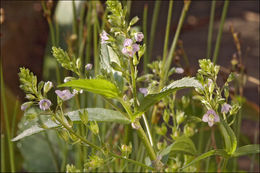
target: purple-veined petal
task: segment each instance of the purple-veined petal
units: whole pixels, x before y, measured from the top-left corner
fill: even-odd
[[[65,90],[61,91],[62,90],[56,90],[55,93],[64,101],[71,99],[74,95],[75,94],[72,94],[69,90]]]
[[[126,47],[131,46],[133,42],[132,39],[127,38],[127,39],[124,40],[124,45],[123,43],[124,47]]]
[[[39,105],[40,109],[45,111],[45,110],[49,109],[51,105],[51,101],[47,99],[42,99],[41,101],[40,99]]]

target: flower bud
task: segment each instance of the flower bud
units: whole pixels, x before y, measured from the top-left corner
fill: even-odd
[[[99,132],[99,128],[97,123],[95,122],[90,122],[90,129],[96,136]]]
[[[74,79],[76,78],[72,77],[69,76],[64,78],[64,83],[65,83]]]
[[[184,132],[185,136],[189,136],[187,137],[193,136],[195,132],[193,128],[188,124],[187,123],[184,127]]]
[[[76,65],[77,69],[80,69],[82,64],[80,59],[79,57],[76,61]]]
[[[185,117],[184,112],[179,112],[176,117],[177,123],[178,124],[180,124],[184,121]]]
[[[131,144],[128,146],[123,144],[121,147],[122,154],[125,156],[128,156],[132,151],[132,145]]]
[[[167,110],[165,108],[163,115],[163,119],[167,124],[169,121],[170,116]]]
[[[45,83],[44,86],[44,91],[45,95],[53,86],[53,83],[50,81],[49,81]]]
[[[33,102],[26,102],[21,105],[21,110],[24,111],[25,111],[32,106]]]
[[[85,67],[86,72],[87,71],[90,71],[92,69],[93,65],[91,64],[87,64]]]
[[[29,100],[32,100],[36,98],[34,95],[30,94],[26,94],[26,98]]]
[[[88,121],[88,112],[85,108],[83,112],[84,113],[80,112],[79,113],[80,118],[83,123],[83,124],[87,125]]]
[[[171,135],[172,139],[176,140],[180,135],[180,133],[176,127],[175,127],[173,128],[172,129],[172,134]]]

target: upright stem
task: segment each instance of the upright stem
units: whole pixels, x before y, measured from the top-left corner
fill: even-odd
[[[51,40],[52,46],[57,46],[56,43],[55,37],[55,33],[53,25],[51,18],[51,11],[46,8],[46,5],[44,1],[42,0],[41,2],[44,13],[46,16],[50,31],[51,35]],[[62,83],[61,82],[60,72],[58,63],[56,63],[56,79],[58,84]]]
[[[168,48],[169,33],[170,29],[171,18],[173,3],[174,1],[173,0],[169,2],[169,7],[168,12],[167,23],[165,33],[164,45],[163,54],[163,59],[162,63],[163,65],[165,64]]]
[[[102,152],[102,153],[106,153],[107,152],[108,155],[109,153],[109,155],[119,159],[122,159],[127,161],[138,165],[148,169],[150,170],[154,170],[154,168],[148,166],[137,161],[130,159],[124,157],[111,152],[112,151],[104,151],[102,148],[90,142],[86,139],[75,132],[65,123],[58,117],[56,115],[55,118],[60,124],[61,122],[61,125],[71,133],[74,135],[83,142],[93,148]]]
[[[144,39],[144,43],[147,47],[147,12],[148,8],[147,4],[145,4],[143,14],[143,29]],[[145,51],[144,55],[143,66],[144,73],[148,72],[147,71],[148,55],[148,51]]]
[[[150,62],[152,52],[153,48],[154,38],[157,24],[158,14],[159,16],[160,5],[161,1],[160,0],[156,0],[154,9],[153,13],[152,22],[150,36],[149,44],[148,49],[148,60],[146,61]]]
[[[5,86],[3,78],[3,75],[2,62],[0,62],[0,66],[1,80],[1,101],[3,105],[4,120],[7,137],[8,146],[10,162],[11,170],[11,172],[15,172],[14,155],[13,149],[13,145],[11,141],[11,136],[9,122],[8,113],[6,104],[5,91]]]
[[[213,28],[214,20],[215,12],[216,0],[213,0],[211,6],[210,19],[208,33],[207,48],[207,54],[206,58],[209,58],[211,54],[211,50],[212,38]]]
[[[144,144],[149,156],[151,160],[151,161],[155,161],[157,158],[155,152],[150,143],[149,140],[146,135],[142,127],[141,126],[141,125],[138,121],[138,126],[139,128],[137,130],[138,135],[141,139]]]
[[[189,0],[185,1],[184,2],[184,6],[182,10],[181,16],[178,24],[174,39],[172,43],[170,51],[167,57],[167,59],[164,65],[164,70],[162,70],[162,75],[161,73],[162,78],[160,82],[159,88],[161,89],[164,85],[166,80],[167,80],[168,72],[170,68],[174,53],[178,40],[180,33],[185,17],[190,5],[191,1]]]
[[[223,29],[224,23],[226,18],[228,6],[229,6],[229,0],[225,0],[223,9],[220,23],[218,34],[216,43],[214,52],[213,57],[213,63],[215,64],[217,60],[219,52],[219,48],[220,46],[221,40]]]
[[[5,166],[5,150],[6,152],[5,147],[5,137],[3,133],[2,135],[2,128],[1,130],[1,137],[0,135],[1,139],[1,142],[0,140],[1,144],[1,172],[5,172],[6,171]]]
[[[137,106],[137,101],[136,86],[136,75],[135,77],[136,68],[133,64],[133,58],[129,58],[130,64],[131,75],[132,83],[132,90],[134,101],[134,108],[136,109],[138,105]]]

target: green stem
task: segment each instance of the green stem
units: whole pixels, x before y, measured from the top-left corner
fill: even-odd
[[[92,12],[92,3],[91,5],[90,1],[88,1],[88,9],[86,18],[86,22],[85,20],[87,27],[87,32],[86,36],[87,34],[86,49],[86,53],[85,51],[86,57],[85,61],[86,65],[88,63],[90,63],[91,47],[91,40],[92,35],[91,32],[92,34],[91,28],[92,30],[91,24],[89,22],[91,19],[92,15],[91,10]]]
[[[136,109],[138,105],[137,104],[137,100],[136,85],[136,74],[135,76],[136,72],[136,68],[133,64],[133,58],[129,58],[130,66],[131,73],[132,85],[132,90],[134,101],[134,108]],[[135,109],[134,111],[136,111]]]
[[[224,158],[223,157],[224,161],[223,159],[223,163],[222,167],[221,172],[225,172],[226,167],[228,162],[228,159]]]
[[[148,60],[147,60],[149,64],[150,61],[153,48],[153,46],[155,34],[157,23],[158,18],[159,14],[160,6],[161,1],[159,0],[157,0],[155,3],[154,11],[153,13],[152,22],[150,36],[149,44],[150,44],[148,48]]]
[[[173,0],[169,2],[169,7],[168,12],[167,23],[165,33],[164,45],[163,54],[163,58],[162,65],[164,68],[164,66],[166,59],[168,48],[169,33],[170,29],[171,18],[173,3],[174,1]]]
[[[164,85],[167,79],[169,69],[170,69],[171,64],[178,40],[180,33],[185,17],[190,5],[191,1],[189,0],[188,1],[184,1],[184,6],[182,10],[181,16],[178,24],[174,39],[171,46],[164,68],[164,70],[162,70],[162,80],[160,82],[159,88],[162,88]]]
[[[15,125],[17,114],[19,113],[17,113],[19,101],[18,98],[15,103],[15,105],[13,114],[12,118],[11,133],[11,137],[14,137],[15,131],[15,127],[16,123]]]
[[[209,58],[211,54],[211,50],[212,38],[213,28],[214,20],[215,12],[216,0],[213,0],[211,6],[210,18],[209,25],[208,33],[207,48],[207,56],[205,57]]]
[[[99,64],[98,49],[98,23],[96,14],[96,12],[94,16],[95,20],[93,28],[94,30],[93,35],[94,43],[93,41],[94,47],[94,59],[95,71],[95,75],[97,75],[99,70]],[[95,7],[95,3],[93,0],[93,6]],[[96,11],[96,8],[94,8],[95,9]]]
[[[9,122],[7,107],[6,102],[5,93],[6,95],[5,90],[5,86],[3,78],[3,75],[2,62],[0,62],[1,78],[1,101],[3,105],[4,120],[7,137],[9,153],[10,163],[11,168],[11,172],[15,172],[14,155],[13,149],[13,145],[11,141],[11,136]]]
[[[108,155],[109,153],[109,155],[119,159],[122,159],[127,161],[138,165],[148,169],[150,170],[154,170],[155,169],[151,167],[137,161],[130,159],[124,157],[111,152],[112,151],[104,151],[102,148],[90,142],[83,137],[78,134],[71,129],[67,124],[62,121],[59,117],[55,116],[56,120],[65,128],[71,133],[81,140],[83,142],[93,148],[102,152],[102,153],[106,153],[107,152]]]
[[[52,46],[57,46],[56,44],[55,37],[55,33],[52,21],[51,20],[51,16],[50,12],[51,13],[46,7],[46,5],[44,1],[41,1],[42,6],[44,13],[46,16],[50,31],[51,35],[51,38]],[[61,82],[60,72],[58,63],[56,63],[56,75],[57,83],[60,84]]]
[[[144,39],[144,43],[147,47],[147,14],[148,8],[147,4],[145,4],[143,14],[143,29]],[[147,71],[148,57],[148,51],[145,51],[144,55],[143,66],[144,73],[148,72]]]
[[[5,172],[6,171],[5,166],[5,150],[6,152],[5,147],[5,138],[4,133],[3,135],[1,130],[1,172]]]
[[[56,37],[55,38],[57,47],[59,44],[60,39],[59,41],[60,38],[59,37],[60,32],[59,34],[59,24],[56,19],[55,17],[54,19],[55,25],[55,29],[56,33],[55,34]]]
[[[150,143],[149,140],[146,135],[142,127],[141,126],[141,125],[138,121],[138,126],[137,133],[139,137],[142,141],[143,142],[147,152],[148,152],[149,158],[150,156],[151,161],[156,161],[157,158],[155,152]]]
[[[152,137],[148,123],[147,119],[145,115],[146,114],[142,114],[142,119],[143,117],[144,122],[147,132],[150,143],[153,148],[153,141]]]
[[[229,0],[225,0],[223,9],[220,23],[218,34],[216,43],[214,52],[213,57],[213,63],[215,64],[217,60],[219,52],[220,42],[221,44],[221,39],[223,31],[224,23],[226,18],[228,6],[229,6]]]

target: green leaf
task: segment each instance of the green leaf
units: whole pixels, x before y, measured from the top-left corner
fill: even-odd
[[[185,78],[172,82],[172,83],[161,90],[161,92],[153,94],[148,94],[141,102],[139,107],[138,108],[138,115],[144,112],[151,106],[158,102],[164,97],[180,89],[192,87],[195,87],[202,88],[202,86],[195,78],[185,77]]]
[[[221,133],[224,138],[225,146],[227,152],[232,155],[235,151],[237,147],[237,140],[235,135],[233,131],[228,125],[225,121],[221,121],[220,125],[219,126]]]
[[[214,155],[218,155],[224,157],[224,158],[228,158],[229,156],[225,150],[221,149],[217,149],[215,150],[211,150],[207,152],[202,154],[194,159],[190,162],[182,167],[181,169],[183,169],[193,164],[206,158]]]
[[[119,93],[117,88],[114,84],[109,81],[102,79],[80,79],[76,80],[73,80],[60,85],[57,87],[70,87],[74,88],[83,89],[90,92],[97,94],[99,94],[108,98],[117,98],[119,97]]]
[[[100,108],[89,108],[85,109],[88,113],[88,121],[108,122],[115,122],[123,124],[127,124],[130,123],[130,119],[129,121],[124,115],[123,116],[120,112],[112,110]],[[30,136],[37,133],[41,132],[47,129],[50,129],[59,127],[60,125],[57,124],[51,120],[49,120],[43,123],[46,128],[42,128],[37,125],[35,125],[25,130],[20,134],[11,140],[13,141],[17,141],[25,137]],[[84,109],[79,109],[79,110],[74,111],[66,113],[65,116],[68,116],[71,121],[76,122],[81,122],[80,115],[80,113],[84,113]]]
[[[254,144],[250,145],[246,145],[238,148],[237,149],[232,156],[235,157],[237,157],[250,154],[259,153],[260,151],[260,145],[258,144]]]
[[[192,155],[196,155],[197,153],[196,147],[195,146],[192,140],[189,138],[185,136],[184,136],[177,138],[177,139],[174,143],[170,145],[161,152],[160,155],[163,156],[169,154],[171,152],[175,153],[176,152],[181,152]]]

